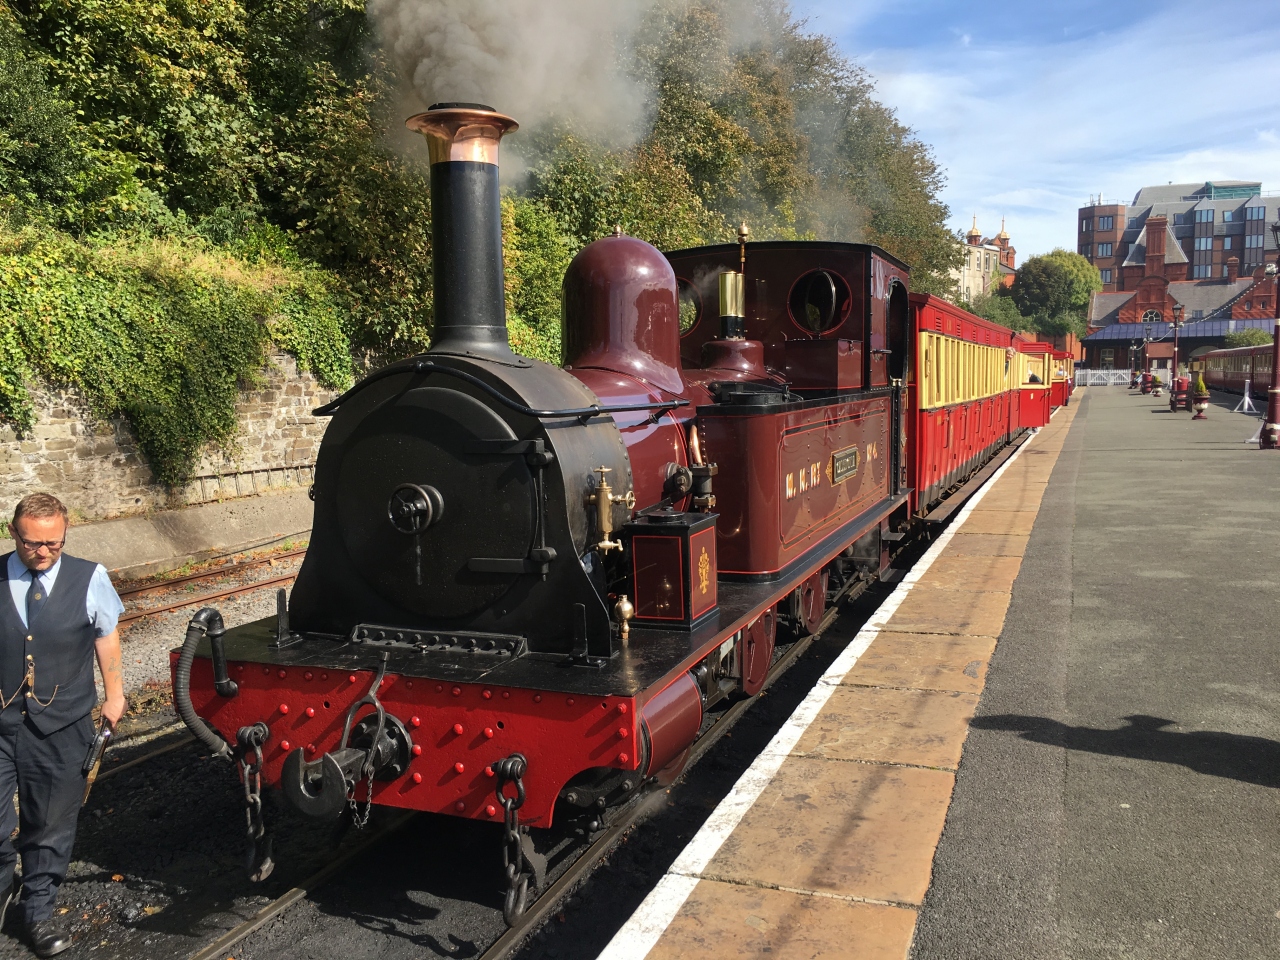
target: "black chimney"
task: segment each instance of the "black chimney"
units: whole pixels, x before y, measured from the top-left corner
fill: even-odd
[[[439,103],[406,121],[407,126],[428,138],[430,160],[435,320],[430,353],[449,353],[510,358],[505,310],[498,158],[501,136],[518,128],[517,122],[485,105],[468,103]]]

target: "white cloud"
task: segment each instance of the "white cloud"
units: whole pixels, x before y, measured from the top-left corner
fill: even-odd
[[[844,49],[875,76],[880,97],[933,148],[949,179],[943,196],[952,209],[952,226],[966,230],[976,212],[980,229],[992,235],[1005,215],[1020,258],[1075,243],[1075,211],[1095,193],[1128,202],[1141,185],[1233,178],[1262,180],[1266,189],[1280,189],[1280,107],[1272,91],[1280,90],[1280,32],[1274,17],[1249,16],[1245,9],[1230,17],[1193,16],[1199,6],[1185,1],[1165,6],[1146,19],[1117,26],[1083,39],[1040,38],[995,44],[984,41],[982,31],[965,31],[973,42],[956,44],[954,30],[945,46],[909,47],[919,33],[904,21],[895,46],[859,51],[857,24],[867,22],[869,7],[859,4],[849,16],[852,27],[837,35]],[[798,15],[808,8],[832,9],[827,0],[796,3]],[[815,17],[811,26],[832,33],[830,25]]]

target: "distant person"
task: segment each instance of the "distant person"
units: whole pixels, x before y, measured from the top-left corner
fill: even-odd
[[[1034,370],[1028,369],[1028,382],[1032,384],[1041,384],[1042,382],[1041,378],[1036,374]]]
[[[86,780],[81,768],[96,735],[91,713],[97,701],[92,662],[96,656],[106,694],[101,716],[113,729],[125,712],[121,646],[117,625],[123,606],[102,565],[62,554],[69,525],[67,508],[53,495],[37,493],[20,500],[8,528],[16,549],[2,558],[0,572],[9,590],[0,592],[0,925],[16,894],[15,866],[20,855],[24,870],[19,907],[32,948],[39,957],[53,957],[72,945],[65,923],[54,918],[55,900],[70,862]],[[20,815],[8,800],[18,791]],[[17,826],[16,842],[10,837]]]

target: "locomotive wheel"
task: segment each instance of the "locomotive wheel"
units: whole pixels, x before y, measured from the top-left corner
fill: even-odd
[[[825,568],[806,579],[797,590],[797,605],[798,624],[802,636],[811,635],[816,632],[822,620],[826,606],[827,572]]]
[[[743,691],[751,697],[759,693],[771,665],[775,642],[777,621],[776,607],[771,607],[745,629],[741,642],[740,657]]]

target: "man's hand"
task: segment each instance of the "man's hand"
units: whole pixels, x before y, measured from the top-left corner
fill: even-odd
[[[122,695],[113,697],[108,697],[102,707],[101,716],[110,724],[113,733],[119,721],[128,709],[127,699]]]

